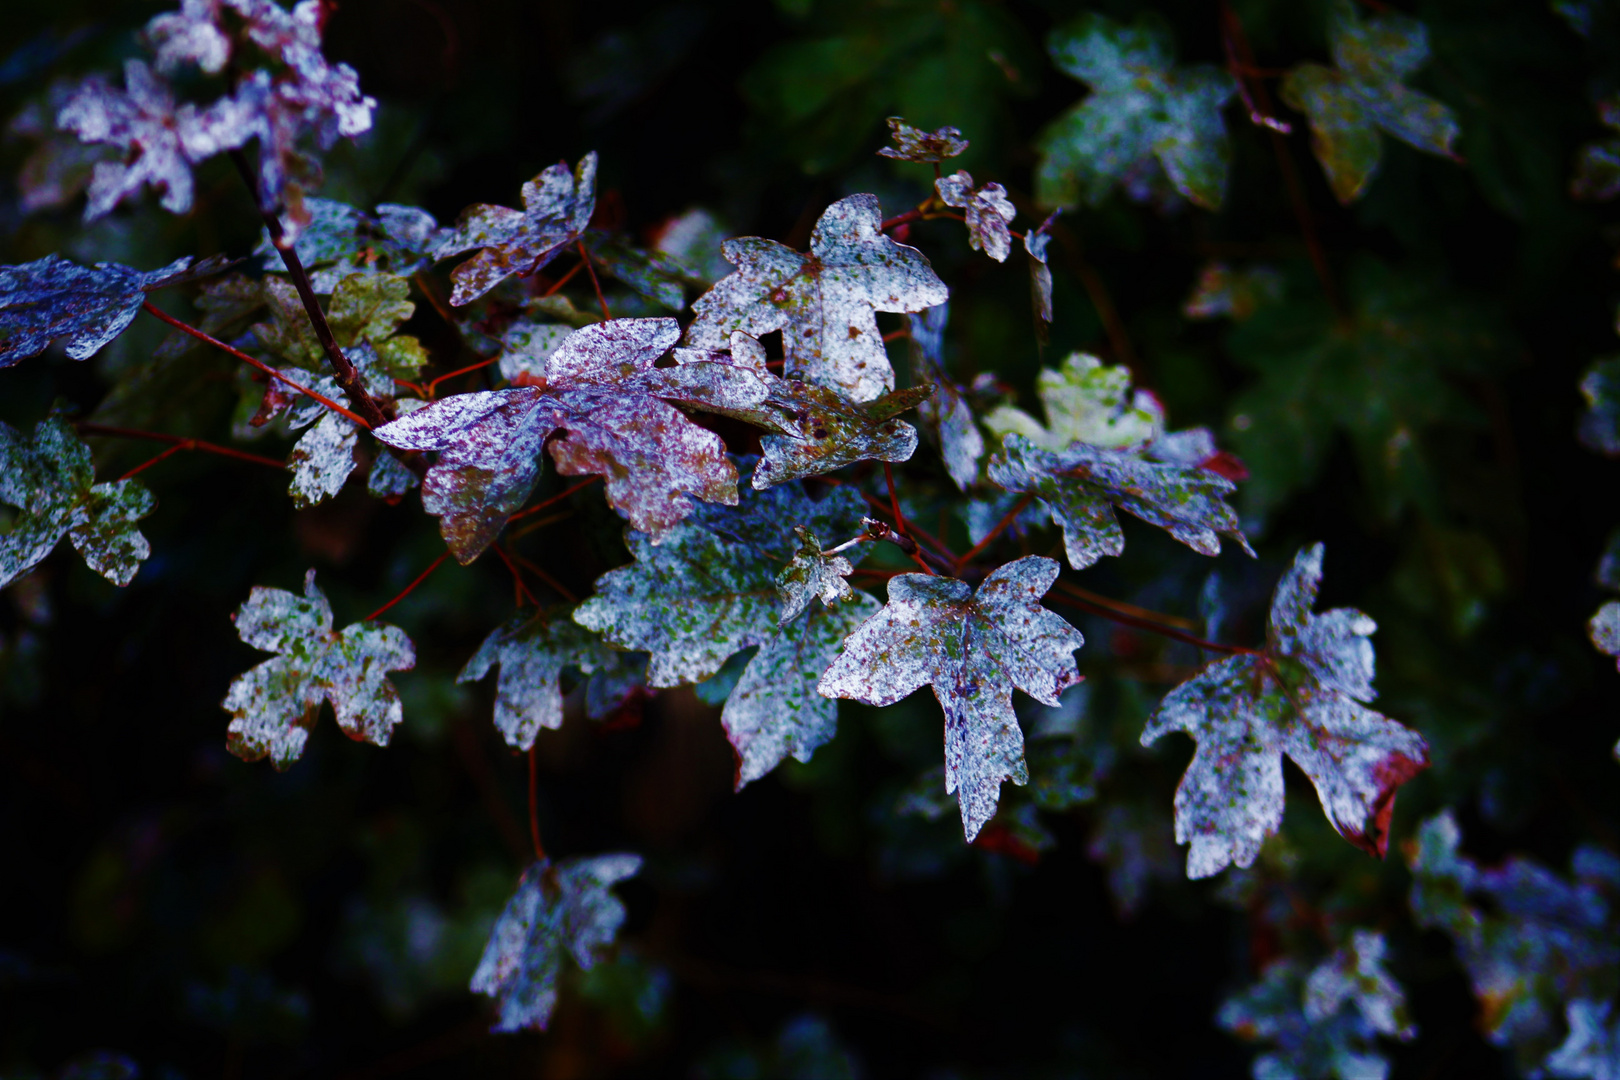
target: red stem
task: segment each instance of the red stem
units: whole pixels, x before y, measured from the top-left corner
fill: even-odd
[[[425,386],[426,397],[431,398],[435,395],[436,387],[442,382],[460,375],[484,368],[496,362],[500,357],[496,356],[462,368],[434,379]]]
[[[425,570],[396,596],[381,607],[366,617],[365,621],[370,621],[379,617],[401,601],[414,590],[443,563],[449,554],[448,550],[439,555]]]
[[[591,477],[570,487],[559,493],[512,515],[508,519],[508,525],[538,512],[560,501],[570,495],[598,481],[598,477]]]
[[[577,242],[578,250],[589,274],[605,319],[609,321],[613,318],[600,285],[594,266],[582,239]]]
[[[119,477],[119,481],[130,479],[146,469],[183,450],[193,449],[184,443],[177,443],[145,462],[131,469]]]
[[[78,431],[87,434],[145,439],[174,444],[171,450],[139,467],[138,471],[156,463],[161,457],[180,449],[198,450],[222,456],[264,465],[280,470],[285,468],[285,463],[269,457],[253,454],[200,440],[170,434],[81,422],[75,425]]]
[[[975,556],[987,548],[1003,531],[1013,523],[1034,498],[1031,494],[1025,494],[1013,507],[992,529],[981,541],[955,561],[954,572],[958,574]]]
[[[547,857],[541,842],[538,820],[536,758],[534,745],[532,743],[528,753],[528,805],[531,839],[536,859],[543,862]]]
[[[582,260],[548,288],[540,296],[545,297],[553,295],[567,284],[579,271],[585,267],[586,263]]]
[[[510,555],[519,565],[533,573],[562,597],[569,603],[578,603],[577,598],[575,594],[546,571],[528,559],[514,551]]]
[[[1263,655],[1260,650],[1208,641],[1189,633],[1166,626],[1154,621],[1118,610],[1118,601],[1110,601],[1061,580],[1056,583],[1056,590],[1064,595],[1059,602],[1084,610],[1122,624],[1145,630],[1207,650],[1229,654]]]
[[[515,605],[521,607],[526,599],[531,607],[540,608],[539,603],[528,589],[517,566],[499,544],[493,544],[492,548],[505,565],[513,577],[515,593]]]

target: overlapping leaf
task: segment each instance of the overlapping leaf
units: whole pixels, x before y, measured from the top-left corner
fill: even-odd
[[[1015,686],[1045,704],[1057,706],[1062,690],[1081,680],[1072,653],[1084,644],[1080,633],[1038,603],[1060,572],[1053,560],[1030,556],[998,568],[975,589],[956,579],[910,574],[890,579],[888,604],[851,636],[818,685],[821,693],[881,706],[892,704],[928,683],[945,713],[945,790],[957,793],[965,834],[970,841],[995,813],[1002,781],[1028,782],[1022,735],[1011,702]]]
[[[185,257],[159,270],[143,272],[115,263],[101,263],[86,268],[53,254],[30,263],[0,268],[0,370],[41,352],[54,340],[66,338],[65,353],[78,361],[94,354],[124,331],[137,315],[148,293],[163,287],[216,273],[226,264],[223,258],[196,259]]]
[[[1585,372],[1579,385],[1580,391],[1588,406],[1579,419],[1578,434],[1581,442],[1591,450],[1610,456],[1620,456],[1620,357],[1611,357],[1596,362]]]
[[[1150,719],[1141,740],[1147,746],[1169,731],[1182,730],[1194,738],[1199,748],[1175,795],[1177,842],[1189,844],[1188,877],[1212,876],[1230,863],[1248,868],[1264,841],[1280,826],[1284,804],[1282,757],[1286,753],[1313,782],[1330,822],[1349,842],[1381,858],[1387,849],[1389,824],[1397,789],[1428,765],[1427,746],[1421,735],[1363,705],[1373,699],[1372,619],[1353,609],[1336,609],[1319,615],[1311,614],[1321,577],[1322,545],[1303,549],[1277,586],[1272,603],[1265,651],[1237,655],[1212,665],[1170,693]]]
[[[704,507],[655,546],[644,535],[629,533],[628,542],[636,561],[599,578],[595,595],[580,606],[574,618],[618,648],[650,651],[648,683],[655,688],[699,682],[711,677],[739,650],[759,646],[726,701],[721,718],[739,756],[739,785],[764,775],[789,752],[804,761],[835,732],[836,704],[816,693],[816,682],[847,634],[876,607],[874,601],[859,592],[828,607],[808,601],[792,616],[782,613],[777,574],[803,551],[794,541],[794,525],[818,536],[838,536],[856,531],[863,503],[849,488],[840,488],[819,502],[810,501],[796,484],[763,491],[745,491],[738,508]]]
[[[65,534],[92,569],[118,586],[128,585],[152,549],[134,523],[151,512],[156,503],[149,491],[134,479],[96,484],[90,450],[62,419],[54,416],[37,424],[30,439],[0,422],[0,503],[16,508],[20,515],[0,537],[0,587],[11,583],[45,558]]]
[[[499,1015],[493,1031],[545,1030],[557,1001],[557,982],[567,959],[582,970],[592,969],[615,940],[626,916],[624,905],[610,890],[613,885],[638,873],[642,859],[630,853],[535,862],[526,870],[513,896],[499,916],[470,984],[470,990],[498,999]]]
[[[934,384],[934,395],[918,405],[920,418],[935,432],[948,473],[960,489],[965,490],[978,479],[979,463],[986,448],[972,410],[961,389],[948,378],[944,366],[944,333],[949,311],[948,304],[909,316],[909,345],[912,375],[915,380]]]
[[[970,145],[957,128],[947,126],[932,132],[923,131],[909,124],[901,117],[889,117],[887,121],[894,146],[881,148],[877,154],[896,160],[919,163],[937,163],[962,154]]]
[[[782,601],[781,623],[786,623],[807,609],[813,599],[819,598],[826,607],[853,600],[855,595],[846,578],[854,570],[848,559],[841,555],[824,553],[820,539],[811,531],[801,526],[794,526],[801,543],[786,567],[775,579]]]
[[[308,571],[303,597],[278,589],[257,586],[233,617],[241,640],[255,648],[278,654],[235,679],[222,706],[232,715],[228,731],[228,750],[247,761],[269,758],[278,771],[288,768],[301,754],[325,700],[331,702],[339,727],[351,738],[385,746],[403,715],[399,695],[386,676],[389,671],[409,671],[416,661],[412,643],[399,628],[366,620],[334,633],[332,608]]]
[[[1237,90],[1230,76],[1211,65],[1174,66],[1172,45],[1162,29],[1145,23],[1124,26],[1092,12],[1050,36],[1047,47],[1058,68],[1092,88],[1089,97],[1046,129],[1037,144],[1042,158],[1035,178],[1039,202],[1052,207],[1099,203],[1118,185],[1135,201],[1164,201],[1172,190],[1208,210],[1220,206],[1224,193],[1230,149],[1221,110]]]
[[[563,701],[558,679],[565,667],[572,667],[588,674],[611,665],[614,653],[572,619],[570,609],[555,609],[545,613],[521,612],[490,634],[457,677],[458,683],[484,679],[491,667],[500,666],[493,721],[509,745],[521,750],[530,750],[540,729],[559,729],[563,720]]]
[[[971,175],[960,170],[953,175],[940,178],[934,183],[939,196],[946,205],[962,209],[969,232],[970,247],[983,252],[998,262],[1004,262],[1011,252],[1011,236],[1009,226],[1017,212],[999,182],[975,187]]]
[[[1570,190],[1576,197],[1598,201],[1610,199],[1620,192],[1620,138],[1611,137],[1602,141],[1589,143],[1581,148]],[[1599,120],[1614,133],[1620,133],[1620,96],[1612,96],[1598,103]]]
[[[1403,79],[1425,64],[1429,53],[1427,31],[1421,22],[1399,13],[1381,13],[1362,19],[1348,0],[1338,0],[1329,34],[1335,69],[1307,62],[1287,73],[1280,86],[1283,100],[1309,117],[1313,148],[1340,202],[1350,203],[1360,196],[1377,169],[1382,152],[1380,129],[1422,151],[1454,158],[1453,146],[1459,127],[1446,106],[1401,84]]]
[[[512,274],[527,275],[537,272],[560,252],[580,239],[594,212],[597,157],[593,151],[582,158],[572,174],[563,163],[549,167],[522,187],[523,211],[481,203],[464,211],[451,234],[441,240],[433,255],[439,260],[477,248],[479,253],[451,271],[454,287],[450,303],[459,306],[471,302]]]
[[[881,211],[875,195],[853,195],[833,204],[824,212],[812,235],[809,255],[798,253],[776,242],[754,236],[726,241],[725,258],[739,269],[693,303],[697,317],[687,331],[686,344],[697,348],[725,349],[738,330],[754,338],[782,329],[786,376],[826,386],[856,403],[873,401],[894,388],[894,377],[876,321],[875,311],[912,312],[935,306],[946,301],[948,292],[921,252],[883,236]]]
[[[1164,434],[1165,411],[1154,396],[1146,390],[1132,390],[1130,370],[1123,365],[1105,365],[1093,355],[1076,352],[1069,355],[1058,370],[1043,368],[1037,377],[1037,392],[1048,420],[1046,426],[1016,406],[1002,405],[985,415],[985,427],[998,438],[1017,433],[1040,450],[1061,451],[1078,441],[1105,448],[1140,447]]]
[[[299,232],[294,248],[316,294],[330,295],[343,279],[352,275],[390,274],[404,280],[432,263],[431,254],[448,234],[429,213],[415,207],[388,203],[378,204],[373,215],[332,200],[309,198],[304,203],[311,221]],[[279,273],[283,267],[280,258],[266,233],[254,253],[266,259],[266,270]]]

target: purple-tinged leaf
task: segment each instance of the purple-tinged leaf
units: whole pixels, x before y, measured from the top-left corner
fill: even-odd
[[[782,329],[786,375],[822,385],[857,403],[872,401],[894,388],[894,377],[875,318],[875,311],[917,312],[945,302],[948,292],[920,251],[895,242],[881,233],[882,213],[875,195],[853,195],[830,206],[818,221],[807,256],[770,240],[750,236],[725,243],[725,258],[739,269],[693,303],[697,317],[687,330],[686,344],[700,349],[726,349],[737,330],[755,338]]]
[[[611,854],[534,863],[526,870],[513,897],[500,914],[470,984],[470,990],[498,999],[499,1015],[494,1031],[544,1030],[555,1007],[558,993],[557,983],[566,959],[585,971],[593,967],[614,942],[627,914],[622,903],[610,890],[613,885],[639,872],[641,857],[631,854]]]
[[[57,119],[58,126],[77,135],[85,143],[110,145],[123,152],[121,160],[97,162],[93,170],[85,216],[87,221],[101,217],[126,198],[136,195],[147,185],[163,192],[160,205],[174,214],[186,213],[194,200],[191,166],[201,158],[194,152],[207,140],[195,109],[188,106],[177,111],[174,96],[166,83],[141,61],[132,59],[125,63],[125,90],[118,90],[96,75],[85,80],[61,107]]]
[[[1380,859],[1387,849],[1389,825],[1397,789],[1428,765],[1427,745],[1419,734],[1361,704],[1373,699],[1372,619],[1350,608],[1311,614],[1321,576],[1322,545],[1303,549],[1277,586],[1272,605],[1267,648],[1263,653],[1237,655],[1212,665],[1170,693],[1150,719],[1140,741],[1147,746],[1172,729],[1186,731],[1199,745],[1175,797],[1177,841],[1189,844],[1188,877],[1209,877],[1231,863],[1248,868],[1264,842],[1280,825],[1284,803],[1282,756],[1286,753],[1314,783],[1326,815],[1343,838]]]
[[[460,683],[482,680],[493,666],[500,666],[493,722],[508,744],[518,750],[530,750],[540,729],[558,730],[563,722],[563,700],[558,680],[564,667],[574,667],[587,674],[609,667],[616,654],[571,618],[572,610],[563,607],[546,612],[521,612],[490,634],[456,678]]]
[[[932,132],[927,132],[912,126],[899,117],[889,117],[887,121],[895,147],[884,147],[876,153],[887,158],[918,163],[936,163],[961,155],[971,145],[958,129],[947,126]]]
[[[935,186],[940,198],[946,205],[963,209],[971,248],[982,251],[997,262],[1004,262],[1012,250],[1009,226],[1017,213],[1000,183],[990,183],[975,188],[971,175],[960,170],[954,174],[936,179]]]
[[[971,840],[994,814],[1004,778],[1023,785],[1028,779],[1022,736],[1010,697],[1015,686],[1045,704],[1056,706],[1063,690],[1081,680],[1072,653],[1083,645],[1082,635],[1038,602],[1058,576],[1058,563],[1033,555],[998,568],[975,589],[956,579],[910,574],[890,579],[888,604],[849,638],[842,652],[820,680],[820,693],[881,706],[890,705],[929,683],[945,714],[945,791],[957,793],[966,837]]]
[[[573,174],[562,164],[549,167],[522,187],[523,212],[488,204],[478,204],[464,211],[452,234],[440,241],[433,255],[440,260],[472,249],[480,249],[477,255],[456,267],[451,274],[454,286],[450,304],[458,306],[471,302],[514,273],[525,277],[536,272],[583,235],[595,208],[596,153],[592,152],[582,158]]]
[[[242,641],[258,649],[278,654],[235,679],[222,706],[232,715],[226,748],[247,762],[268,757],[277,770],[286,770],[301,754],[325,700],[331,702],[339,727],[351,738],[385,746],[403,715],[399,697],[386,673],[413,669],[415,652],[403,630],[367,620],[334,633],[332,608],[314,581],[314,569],[307,572],[303,598],[283,590],[256,586],[233,618]]]
[[[945,371],[943,356],[943,337],[949,309],[947,304],[909,315],[909,342],[912,378],[916,381],[933,383],[934,395],[918,404],[919,417],[936,433],[947,472],[960,489],[965,491],[977,481],[985,444],[972,410],[959,386],[950,380]]]
[[[1047,253],[1051,238],[1050,228],[1061,211],[1055,210],[1037,229],[1025,231],[1023,242],[1027,252],[1031,284],[1031,303],[1037,338],[1042,345],[1048,343],[1050,328],[1054,318],[1052,291],[1053,281]]]
[[[1572,999],[1565,1008],[1568,1034],[1564,1042],[1548,1055],[1544,1063],[1549,1075],[1561,1078],[1589,1078],[1593,1080],[1620,1080],[1620,1020],[1610,1021],[1614,1003],[1610,1000]]]

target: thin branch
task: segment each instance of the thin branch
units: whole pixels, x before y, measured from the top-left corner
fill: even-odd
[[[517,552],[513,551],[510,555],[519,565],[533,573],[568,602],[573,604],[578,602],[577,596],[565,586],[542,568]]]
[[[147,300],[142,305],[143,310],[164,322],[198,339],[219,349],[273,377],[368,430],[374,427],[372,423],[334,401],[292,380],[276,369],[196,328],[189,325],[167,314]],[[387,422],[379,413],[378,424]]]
[[[536,760],[535,748],[532,743],[527,753],[528,761],[528,808],[531,839],[536,860],[544,861],[547,857],[541,841],[538,818]]]
[[[510,524],[540,511],[560,501],[578,491],[598,481],[599,477],[591,477],[572,486],[532,506],[513,514],[506,521]]]
[[[955,561],[955,572],[959,574],[966,565],[977,555],[984,550],[1007,528],[1011,525],[1030,503],[1033,499],[1033,495],[1025,494],[1012,508],[990,531],[984,538]]]
[[[492,548],[511,574],[514,582],[516,606],[521,607],[526,600],[529,605],[536,608],[540,607],[539,603],[527,587],[517,566],[499,544],[493,544]]]
[[[613,317],[608,306],[592,261],[582,239],[576,242],[579,253],[589,274],[605,319],[610,321]]]
[[[1151,619],[1142,617],[1120,609],[1133,607],[1089,592],[1060,579],[1055,585],[1055,590],[1063,596],[1058,602],[1101,616],[1121,624],[1144,630],[1210,651],[1229,654],[1263,655],[1259,650],[1209,641]],[[1155,613],[1156,618],[1173,618]]]
[[[928,575],[935,576],[936,572],[923,557],[923,553],[913,538],[897,531],[878,519],[868,517],[863,519],[863,524],[867,530],[866,535],[870,539],[883,541],[893,544],[914,561]]]
[[[119,477],[119,481],[130,479],[152,466],[179,452],[193,448],[183,443],[178,443],[161,452],[143,463],[129,470]]]
[[[448,550],[443,552],[415,579],[409,584],[397,595],[381,607],[366,617],[365,621],[370,621],[376,619],[397,604],[407,596],[432,574],[444,561],[449,554]]]
[[[426,397],[431,398],[435,397],[436,388],[440,383],[454,377],[484,368],[495,362],[501,358],[497,356],[482,361],[456,370],[436,378],[425,385]]]
[[[954,552],[937,537],[917,526],[915,522],[907,520],[905,524],[906,535],[914,537],[925,542],[932,550],[927,553],[932,557],[942,559],[941,565],[948,569],[957,560]],[[871,507],[883,513],[893,513],[893,507],[877,497],[862,491],[862,496]],[[833,478],[825,477],[816,478],[828,483],[836,483]]]
[[[581,260],[565,274],[546,289],[546,291],[540,294],[542,298],[551,296],[562,288],[586,266],[585,260]]]
[[[85,434],[144,439],[172,444],[173,449],[139,467],[143,469],[176,450],[197,450],[222,456],[264,465],[280,470],[285,469],[285,463],[274,458],[250,453],[200,440],[170,434],[81,422],[74,425],[80,433]]]
[[[367,428],[379,426],[387,422],[387,417],[367,390],[362,377],[340,348],[313,291],[309,277],[292,243],[288,242],[275,208],[265,206],[259,201],[258,189],[245,153],[239,149],[230,151],[230,156],[250,190],[275,246],[301,300],[312,327],[339,384],[343,389],[355,411],[365,416]]]

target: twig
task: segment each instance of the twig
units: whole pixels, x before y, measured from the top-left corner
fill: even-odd
[[[368,392],[358,371],[341,350],[316,298],[308,275],[293,245],[287,242],[284,230],[275,209],[262,204],[251,168],[243,150],[230,150],[230,156],[253,195],[255,203],[306,311],[312,327],[338,382],[355,410],[366,418],[367,428],[380,426],[388,421],[381,408]]]
[[[81,422],[74,425],[79,432],[86,434],[144,439],[173,444],[170,450],[126,474],[125,479],[178,450],[198,450],[222,456],[264,465],[280,470],[285,468],[285,463],[276,459],[246,452],[196,439],[169,434],[102,425],[88,422]]]
[[[569,603],[578,603],[577,596],[570,590],[542,568],[523,556],[514,551],[509,554],[519,565],[533,573],[562,597]]]
[[[582,239],[576,242],[579,253],[589,274],[605,319],[609,320],[613,319],[591,259]]]
[[[547,857],[541,841],[538,819],[536,761],[535,747],[532,743],[527,753],[528,761],[528,805],[530,834],[535,857],[539,861],[544,861]]]
[[[984,550],[1008,527],[1013,523],[1033,499],[1033,495],[1025,494],[1012,508],[986,535],[983,539],[955,561],[954,569],[957,574],[978,554]]]
[[[936,572],[923,557],[923,553],[913,538],[895,530],[878,519],[867,517],[862,520],[867,531],[866,536],[871,539],[885,541],[898,547],[915,562],[927,574],[933,576]]]
[[[379,617],[401,601],[415,589],[442,564],[449,554],[447,550],[439,555],[423,572],[392,599],[366,617],[365,621],[370,621]]]
[[[435,396],[436,387],[442,382],[460,375],[481,369],[494,363],[501,358],[497,356],[482,361],[456,370],[432,380],[425,387],[425,396],[430,399]]]
[[[507,520],[510,524],[540,511],[560,501],[570,495],[596,482],[599,478],[591,477],[572,486],[532,506],[511,515]]]
[[[930,556],[943,559],[942,565],[948,567],[956,561],[955,553],[937,537],[918,526],[914,522],[907,520],[905,526],[907,535],[923,541],[931,547]],[[893,513],[893,507],[877,497],[862,491],[862,496],[871,507],[882,513]],[[818,477],[821,481],[833,483],[834,479],[827,477]]]
[[[540,294],[542,298],[553,295],[566,285],[587,264],[582,260],[551,285],[544,292]]]
[[[1096,614],[1122,624],[1145,630],[1210,651],[1229,654],[1263,655],[1259,650],[1207,641],[1192,634],[1166,626],[1159,622],[1128,613],[1119,609],[1130,606],[1098,596],[1059,579],[1055,586],[1056,591],[1064,595],[1059,602]]]
[[[516,606],[521,607],[526,600],[531,607],[540,607],[539,603],[528,589],[517,566],[499,544],[493,544],[492,548],[511,574],[514,582]]]

